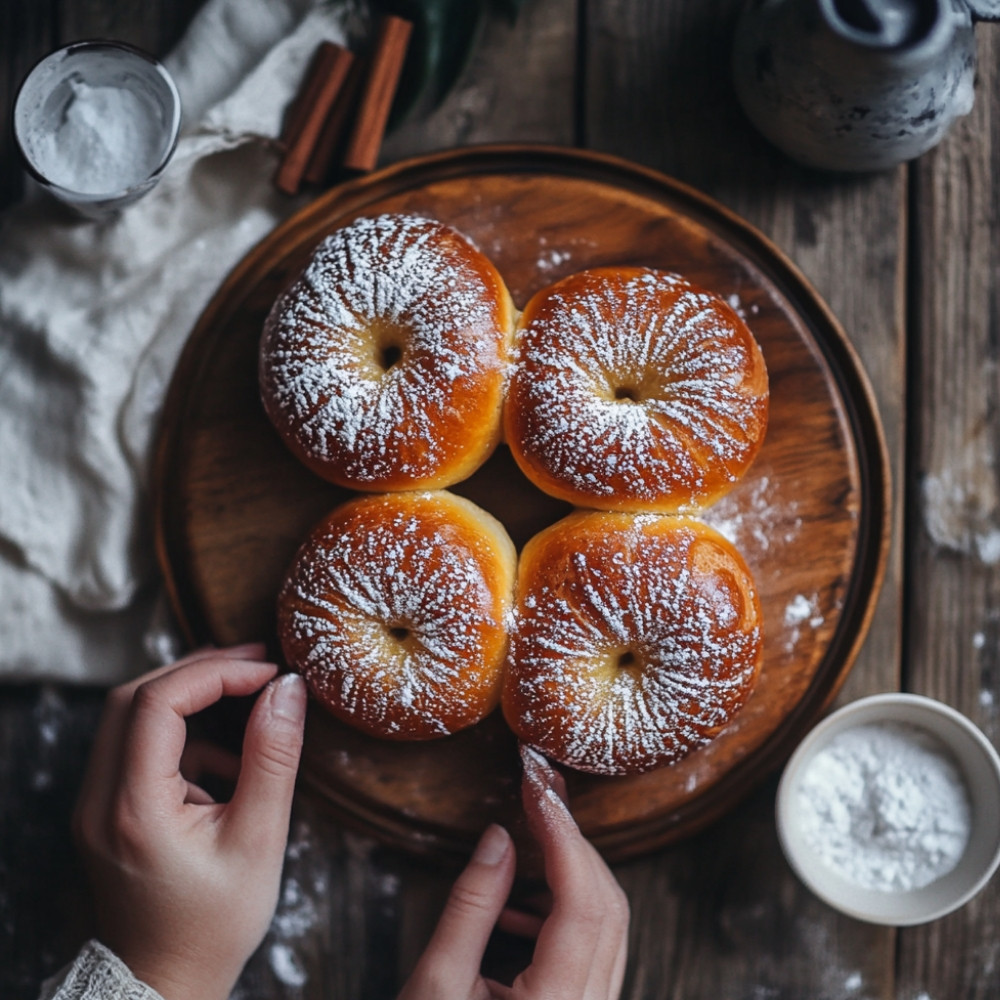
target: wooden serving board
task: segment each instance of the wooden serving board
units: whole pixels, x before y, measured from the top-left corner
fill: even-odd
[[[334,189],[279,228],[240,263],[204,312],[182,356],[167,400],[157,462],[155,495],[159,553],[177,614],[192,641],[226,644],[273,636],[274,599],[285,569],[311,525],[349,494],[314,477],[285,450],[263,413],[257,392],[256,355],[262,323],[277,294],[294,278],[321,237],[358,216],[397,211],[424,214],[454,225],[494,259],[519,307],[539,288],[573,271],[604,264],[646,265],[676,271],[729,300],[744,315],[762,346],[770,376],[771,410],[766,441],[749,475],[704,517],[736,542],[756,577],[764,610],[765,662],[757,689],[745,709],[716,740],[677,765],[627,779],[568,774],[573,812],[585,832],[611,860],[621,860],[688,834],[721,815],[784,758],[834,695],[854,660],[873,610],[888,550],[888,463],[873,397],[847,337],[793,265],[757,231],[706,197],[664,176],[614,158],[569,149],[501,146],[464,149],[410,160]],[[308,723],[301,779],[346,821],[401,847],[442,859],[462,856],[492,819],[519,830],[519,768],[514,740],[498,715],[463,733],[430,743],[391,744],[362,736],[314,707]],[[483,469],[455,489],[499,516],[518,545],[568,509],[530,486],[502,447]]]

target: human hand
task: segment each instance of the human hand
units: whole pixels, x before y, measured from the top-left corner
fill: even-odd
[[[511,838],[501,826],[492,826],[484,833],[468,866],[457,879],[433,936],[398,1000],[613,1000],[619,996],[626,963],[629,913],[626,897],[602,858],[581,834],[566,805],[565,782],[545,758],[528,748],[521,748],[524,767],[523,799],[531,830],[543,850],[546,878],[553,897],[551,913],[540,925],[532,963],[508,987],[483,977],[479,969],[488,939],[497,922],[523,925],[531,918],[503,911],[514,878],[515,852]]]
[[[168,1000],[225,1000],[245,963],[264,936],[277,903],[295,777],[301,749],[306,702],[305,684],[298,675],[286,675],[270,683],[254,705],[245,731],[242,759],[188,743],[185,718],[228,695],[249,695],[273,679],[278,667],[265,661],[262,644],[219,650],[204,650],[111,691],[104,710],[74,818],[74,830],[94,887],[101,938],[137,976]],[[196,782],[198,769],[238,779],[230,803],[216,803]]]

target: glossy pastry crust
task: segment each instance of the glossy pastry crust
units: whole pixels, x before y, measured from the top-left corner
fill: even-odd
[[[371,735],[392,739],[422,740],[444,736],[478,722],[498,705],[517,555],[502,525],[475,504],[444,491],[363,496],[342,505],[316,526],[297,554],[278,597],[278,633],[287,664],[304,676],[313,695],[337,717]]]
[[[505,438],[523,473],[543,491],[578,506],[612,510],[694,513],[715,501],[743,476],[763,443],[768,413],[768,380],[763,356],[747,325],[725,301],[678,276],[645,268],[615,267],[578,272],[537,293],[527,304],[515,331],[515,358],[504,411]]]
[[[762,613],[754,581],[740,554],[723,536],[694,518],[578,511],[535,536],[525,547],[520,558],[513,624],[502,702],[506,722],[521,740],[567,766],[594,773],[613,775],[639,773],[677,761],[718,734],[749,699],[762,663]]]
[[[442,488],[466,478],[487,459],[500,439],[502,407],[514,312],[508,291],[493,263],[456,230],[434,220],[399,214],[386,214],[371,218],[360,218],[329,236],[318,246],[304,272],[276,302],[266,321],[259,351],[259,389],[266,412],[290,450],[315,473],[341,486],[366,491]]]

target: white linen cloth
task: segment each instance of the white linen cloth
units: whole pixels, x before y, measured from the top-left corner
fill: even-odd
[[[38,193],[7,213],[0,227],[0,678],[114,683],[149,669],[151,654],[143,651],[158,592],[148,508],[148,473],[157,417],[177,358],[196,320],[223,278],[248,250],[300,204],[277,193],[270,183],[279,158],[273,140],[317,44],[324,38],[343,42],[343,4],[320,4],[315,0],[209,0],[166,63],[181,93],[185,124],[173,158],[156,188],[111,221],[81,221]]]

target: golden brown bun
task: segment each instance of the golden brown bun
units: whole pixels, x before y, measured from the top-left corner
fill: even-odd
[[[278,633],[289,667],[303,674],[313,695],[337,717],[369,734],[390,739],[422,740],[443,736],[476,723],[497,706],[507,642],[506,627],[516,569],[516,552],[501,524],[471,502],[443,491],[364,496],[341,505],[314,529],[296,556],[278,598]]]
[[[763,356],[748,327],[725,301],[675,275],[644,268],[608,267],[576,273],[537,293],[526,306],[515,331],[515,360],[504,411],[505,439],[525,475],[544,492],[582,507],[627,511],[694,512],[717,500],[744,474],[760,448],[768,419],[768,382]]]
[[[519,565],[514,617],[502,703],[506,720],[520,740],[562,763],[580,770],[607,775],[639,773],[676,761],[715,736],[748,700],[762,662],[761,610],[754,582],[741,556],[723,536],[699,521],[684,517],[577,511],[534,537],[523,549]]]
[[[290,450],[317,475],[342,486],[367,491],[441,488],[466,478],[486,460],[500,439],[503,395],[514,310],[506,286],[493,264],[458,232],[438,222],[405,215],[359,218],[321,242],[303,274],[276,302],[265,323],[259,358],[259,380],[264,409]]]

